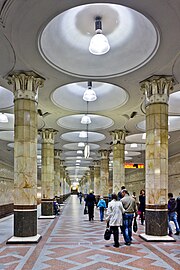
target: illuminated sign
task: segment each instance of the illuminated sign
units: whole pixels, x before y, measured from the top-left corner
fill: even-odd
[[[143,169],[144,168],[144,164],[139,164],[129,163],[125,163],[124,166],[124,168],[131,169]]]

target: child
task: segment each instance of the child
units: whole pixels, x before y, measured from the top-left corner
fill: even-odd
[[[101,196],[99,201],[97,205],[97,206],[100,210],[100,220],[103,221],[104,215],[104,210],[106,207],[106,203],[103,199],[103,196]]]

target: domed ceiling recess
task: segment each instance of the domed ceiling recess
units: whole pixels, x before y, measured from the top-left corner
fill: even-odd
[[[153,57],[157,50],[159,45],[159,34],[154,22],[138,12],[130,8],[119,5],[102,3],[82,5],[68,10],[60,14],[51,20],[45,27],[40,34],[39,39],[39,49],[41,54],[46,61],[55,68],[69,74],[81,77],[101,78],[106,77],[112,77],[129,73],[139,68],[144,65]],[[103,57],[89,53],[89,46],[91,39],[95,34],[95,17],[101,16],[102,26],[102,31],[109,41],[110,49]]]
[[[129,97],[127,92],[123,89],[119,87],[112,84],[106,83],[96,82],[92,82],[92,89],[95,91],[97,98],[94,102],[89,102],[88,106],[89,112],[98,112],[106,110],[111,110],[123,106],[127,102]],[[85,91],[88,87],[88,82],[79,82],[77,83],[68,84],[58,88],[52,93],[51,98],[52,102],[57,106],[70,110],[82,112],[86,112],[87,108],[87,102],[83,100],[83,95]]]

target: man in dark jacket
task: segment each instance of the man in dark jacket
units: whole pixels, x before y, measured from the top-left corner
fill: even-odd
[[[86,206],[88,207],[89,221],[94,220],[94,205],[96,202],[95,197],[92,190],[89,191],[91,192],[87,195],[86,202]]]
[[[177,215],[177,219],[179,227],[180,229],[180,194],[179,192],[179,196],[178,196],[176,201],[177,205],[176,209]]]
[[[168,222],[169,232],[169,236],[172,236],[173,232],[172,234],[172,229],[170,223],[170,221],[173,221],[175,225],[176,229],[176,231],[175,235],[179,235],[180,231],[180,229],[177,221],[177,217],[176,210],[177,204],[175,198],[173,198],[173,194],[172,193],[168,193],[168,199],[169,197],[168,204]]]

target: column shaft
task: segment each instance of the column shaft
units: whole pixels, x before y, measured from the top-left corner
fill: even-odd
[[[43,81],[41,78],[37,78],[35,74],[24,74],[16,74],[9,78],[11,83],[13,84],[15,101],[14,104],[15,124],[14,129],[15,132],[14,137],[14,236],[19,237],[28,237],[37,235],[37,100],[37,91],[42,85]]]
[[[108,150],[100,150],[101,156],[101,160],[100,173],[101,189],[101,195],[106,196],[108,196],[109,192],[109,155],[110,151]]]
[[[52,216],[54,213],[53,207],[54,189],[54,136],[56,133],[56,131],[52,129],[43,129],[41,130],[42,136],[42,166],[41,171],[42,191],[42,205],[41,203],[42,216]]]
[[[99,196],[101,192],[100,187],[100,162],[98,161],[94,161],[94,192],[95,196]]]
[[[169,92],[173,86],[173,80],[171,76],[154,76],[141,83],[142,90],[145,92],[146,100],[146,211],[145,215],[146,229],[145,228],[146,235],[161,236],[166,236],[167,234],[168,223],[167,214],[167,208],[168,180],[168,104]]]

